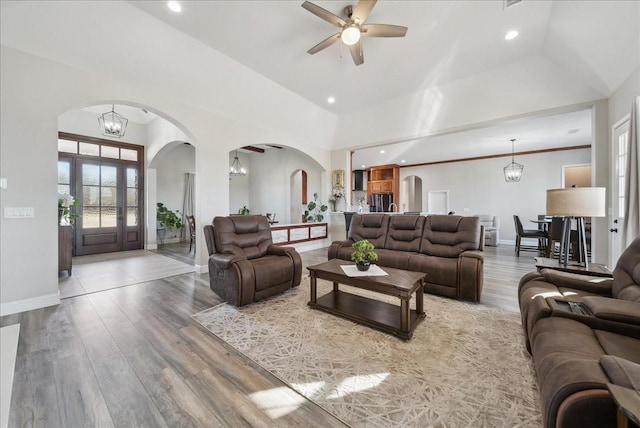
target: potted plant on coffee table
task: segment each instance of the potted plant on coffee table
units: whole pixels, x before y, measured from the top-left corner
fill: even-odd
[[[362,271],[366,271],[369,269],[371,262],[374,262],[378,260],[378,256],[373,249],[375,249],[374,245],[364,238],[363,240],[355,241],[352,245],[355,251],[351,255],[351,260],[355,262],[358,270]]]

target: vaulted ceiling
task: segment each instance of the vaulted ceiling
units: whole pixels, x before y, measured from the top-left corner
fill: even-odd
[[[638,1],[551,1],[525,0],[506,9],[502,0],[444,1],[378,1],[366,22],[394,24],[409,27],[405,38],[363,38],[364,64],[356,68],[346,47],[340,42],[312,56],[306,51],[339,29],[301,8],[302,1],[182,1],[182,13],[170,12],[165,1],[130,1],[135,6],[319,105],[339,114],[368,106],[530,58],[542,56],[573,75],[578,80],[607,98],[638,65],[640,11]],[[337,15],[344,16],[343,9],[356,1],[321,1],[313,2]],[[508,30],[518,30],[519,36],[512,40],[504,40]],[[326,104],[329,96],[336,97],[335,105]]]

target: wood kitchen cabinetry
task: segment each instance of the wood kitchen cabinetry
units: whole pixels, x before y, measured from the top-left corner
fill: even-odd
[[[69,276],[71,276],[72,270],[72,261],[73,239],[73,227],[70,225],[59,225],[58,261],[59,271],[67,270]]]
[[[371,167],[368,175],[367,192],[369,196],[376,194],[392,194],[392,201],[399,207],[399,166],[395,164],[389,164],[391,165],[386,165]]]

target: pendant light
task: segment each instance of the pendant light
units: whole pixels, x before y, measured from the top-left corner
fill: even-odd
[[[505,180],[507,182],[519,182],[521,177],[524,166],[520,164],[514,162],[514,145],[515,139],[511,139],[512,147],[512,162],[503,168]]]
[[[234,159],[230,167],[230,170],[229,175],[232,176],[245,176],[247,172],[245,168],[243,167],[242,166],[238,157],[238,153],[236,148],[236,151]]]
[[[107,112],[98,117],[98,120],[102,135],[110,137],[120,138],[124,136],[127,128],[128,120],[123,116],[119,114],[114,111],[114,106],[112,103],[112,110],[109,112]]]

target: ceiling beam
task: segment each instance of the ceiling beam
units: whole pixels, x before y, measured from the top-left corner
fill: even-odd
[[[265,151],[266,150],[253,146],[244,146],[240,148],[242,149],[255,152],[258,153],[264,153]]]

